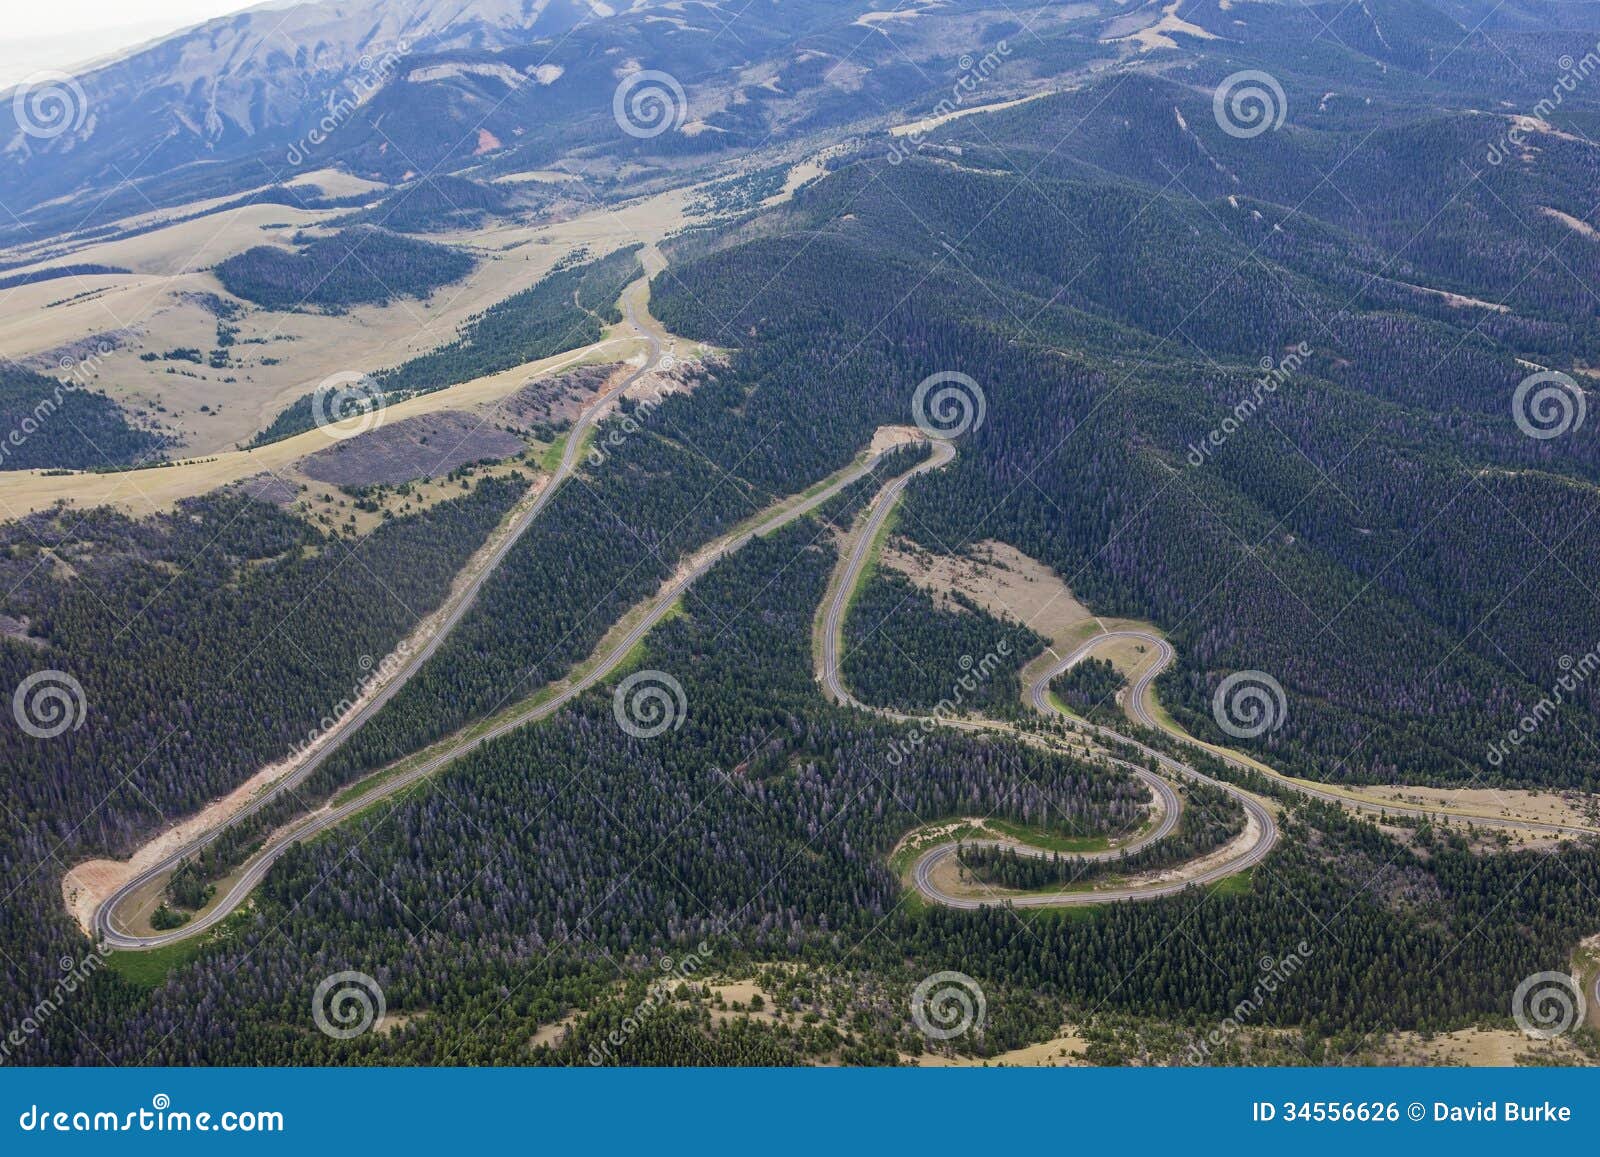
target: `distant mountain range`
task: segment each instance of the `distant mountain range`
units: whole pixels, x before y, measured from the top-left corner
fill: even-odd
[[[47,79],[0,107],[0,179],[18,200],[29,203],[109,181],[142,178],[196,161],[228,160],[288,145],[330,121],[347,119],[350,107],[398,77],[406,58],[453,51],[477,54],[544,41],[549,48],[579,24],[612,16],[612,10],[599,0],[415,0],[325,0],[317,3],[267,4],[169,36],[76,77]]]
[[[388,182],[474,167],[493,174],[575,159],[649,157],[670,163],[749,147],[883,114],[897,120],[950,96],[966,65],[1009,35],[1013,41],[1004,76],[985,83],[985,96],[1034,88],[1094,60],[1202,48],[1211,60],[1248,58],[1288,37],[1301,43],[1298,58],[1279,61],[1319,73],[1341,69],[1431,98],[1451,90],[1465,61],[1504,61],[1482,42],[1489,33],[1530,37],[1587,24],[1596,5],[1539,0],[1292,4],[1213,0],[1190,3],[1065,4],[1018,12],[980,0],[819,0],[725,4],[718,0],[635,0],[624,10],[601,0],[323,0],[261,6],[180,32],[75,76],[38,77],[0,102],[0,184],[14,219],[0,222],[0,241],[84,227],[83,193],[101,220],[205,196],[233,196],[333,164]],[[631,135],[617,131],[612,101],[622,77],[643,70],[668,72],[684,94],[670,134]],[[1513,72],[1506,83],[1538,99],[1541,78]],[[71,214],[60,207],[70,197],[81,203]]]
[[[4,239],[46,236],[198,197],[235,195],[334,164],[386,182],[470,167],[510,171],[583,155],[686,157],[735,149],[902,106],[930,86],[929,76],[956,75],[959,53],[1021,27],[974,0],[908,8],[896,21],[893,42],[875,25],[865,0],[755,1],[726,11],[717,0],[637,0],[624,12],[600,0],[324,0],[314,3],[262,6],[185,30],[73,77],[44,73],[0,100],[0,182],[15,218],[0,223]],[[640,71],[667,72],[682,91],[670,135],[619,132],[612,101],[622,78]],[[1046,10],[1037,27],[1056,27],[1058,14]]]

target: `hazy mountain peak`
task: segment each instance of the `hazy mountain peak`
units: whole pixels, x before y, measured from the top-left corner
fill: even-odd
[[[294,137],[296,128],[326,116],[330,108],[349,105],[351,92],[370,93],[389,81],[409,54],[458,49],[493,50],[527,42],[532,29],[555,36],[595,16],[601,7],[564,0],[425,0],[403,5],[384,0],[278,1],[225,16],[171,35],[72,77],[51,73],[22,86],[0,108],[0,151],[11,187],[55,196],[96,178],[94,163],[131,173],[155,158],[178,164],[208,156],[223,156],[268,133]],[[43,157],[74,160],[66,166],[43,163]]]

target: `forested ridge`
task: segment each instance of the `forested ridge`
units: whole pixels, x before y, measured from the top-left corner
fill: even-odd
[[[0,358],[0,470],[49,469],[111,469],[155,459],[163,445],[162,437],[133,426],[118,405],[102,392],[90,389],[75,376],[48,377]]]
[[[642,274],[637,246],[628,246],[596,260],[566,260],[531,288],[500,301],[464,323],[455,341],[378,375],[385,391],[407,395],[423,393],[548,357],[598,341],[604,326],[622,320],[617,301],[624,287]]]
[[[512,199],[504,189],[465,178],[437,174],[428,176],[390,192],[374,205],[350,216],[342,225],[368,224],[401,233],[420,234],[472,229],[489,217],[506,212]]]
[[[0,578],[8,592],[0,661],[8,687],[42,671],[61,672],[82,688],[65,718],[79,723],[48,739],[26,734],[9,711],[0,738],[8,771],[2,799],[6,814],[27,820],[0,836],[0,860],[8,867],[9,899],[0,909],[6,1015],[15,1021],[56,978],[61,957],[80,957],[89,949],[62,907],[61,875],[90,856],[124,856],[166,822],[193,813],[308,737],[443,596],[458,570],[527,486],[526,478],[479,479],[470,492],[412,516],[393,519],[358,541],[327,536],[297,516],[231,491],[184,502],[172,513],[138,521],[108,508],[50,511],[4,525],[0,547]],[[44,686],[66,686],[52,675]]]
[[[683,486],[684,477],[710,478],[698,453],[651,428],[632,435],[592,472],[582,470],[554,499],[487,582],[470,612],[407,686],[329,760],[322,773],[332,782],[392,761],[476,718],[534,693],[586,656],[623,613],[658,589],[689,553],[769,503],[774,497],[734,474],[710,480],[705,491]]]
[[[1090,656],[1079,662],[1051,680],[1050,689],[1071,711],[1097,722],[1101,722],[1114,718],[1119,712],[1118,695],[1127,685],[1127,681],[1116,669],[1111,661]]]
[[[1329,806],[1296,803],[1283,842],[1242,891],[1107,907],[1081,919],[896,906],[899,884],[883,865],[888,846],[910,826],[979,809],[1075,834],[1128,822],[1144,792],[1128,779],[1031,748],[944,731],[898,768],[881,758],[895,728],[819,699],[810,680],[807,629],[834,558],[805,522],[727,558],[688,597],[684,615],[658,628],[642,661],[681,680],[688,705],[681,728],[641,741],[617,728],[607,694],[488,745],[443,773],[428,791],[396,801],[286,857],[228,936],[147,994],[110,975],[78,1009],[78,1024],[117,1058],[375,1063],[590,1063],[588,1052],[641,990],[606,995],[621,969],[652,973],[656,954],[706,950],[709,969],[732,970],[775,958],[803,965],[785,1006],[829,1012],[828,977],[856,974],[855,989],[898,1004],[917,978],[956,965],[983,984],[995,1017],[965,1048],[989,1055],[1049,1034],[1074,1007],[1155,1018],[1204,1032],[1254,979],[1258,959],[1303,942],[1316,946],[1274,1021],[1299,1025],[1311,1055],[1338,1055],[1375,1027],[1443,1027],[1503,1011],[1506,991],[1590,926],[1587,889],[1600,883],[1591,851],[1475,856],[1452,838],[1424,837],[1414,850]],[[879,1064],[924,1047],[894,1007],[803,1032],[756,1020],[713,1030],[688,1003],[667,1007],[609,1057],[616,1063],[790,1062],[825,1057]],[[337,1043],[306,1027],[305,1005],[316,977],[359,959],[410,1023],[400,1030]],[[532,1049],[532,1032],[574,1008],[598,1010],[553,1054]],[[1380,956],[1339,951],[1338,944],[1384,944]],[[211,974],[230,976],[226,999],[206,990]],[[74,1048],[64,1025],[39,1047]],[[1525,882],[1515,914],[1499,901],[1519,881]]]
[[[260,501],[223,493],[184,502],[174,514],[138,521],[106,508],[39,515],[6,526],[0,545],[0,575],[10,593],[7,612],[26,624],[25,639],[0,641],[0,666],[11,687],[42,666],[64,670],[82,685],[87,711],[84,726],[44,743],[11,726],[0,730],[14,800],[61,816],[50,828],[64,835],[76,826],[71,817],[90,816],[87,835],[107,851],[124,852],[137,832],[164,816],[186,815],[287,751],[443,597],[457,572],[528,484],[524,478],[480,478],[471,492],[410,517],[394,519],[356,541],[327,537],[302,519]]]
[[[636,245],[595,260],[564,262],[530,289],[515,294],[467,320],[451,342],[391,369],[375,373],[365,393],[386,403],[424,394],[588,345],[600,340],[604,326],[622,318],[616,302],[623,288],[641,274]],[[310,392],[291,403],[250,443],[259,447],[315,427],[316,395]]]
[[[1583,735],[1597,720],[1590,686],[1500,768],[1485,765],[1486,745],[1543,696],[1562,655],[1586,652],[1600,631],[1543,613],[1553,584],[1583,616],[1597,605],[1579,576],[1595,572],[1600,541],[1579,512],[1590,496],[1590,443],[1569,438],[1560,450],[1522,435],[1508,415],[1518,369],[1510,352],[1462,332],[1444,350],[1497,364],[1492,378],[1461,362],[1452,380],[1484,383],[1469,412],[1430,412],[1413,390],[1402,405],[1378,370],[1412,383],[1430,379],[1440,339],[1414,346],[1401,337],[1441,326],[1434,319],[1387,319],[1380,356],[1376,315],[1350,314],[1332,346],[1313,316],[1293,326],[1303,296],[1264,276],[1222,285],[1211,358],[1189,361],[1177,347],[1118,369],[1098,352],[1127,349],[1122,337],[1137,320],[1113,282],[1094,299],[1103,259],[1055,266],[1071,290],[1051,300],[1046,280],[1029,295],[1027,271],[1055,259],[1060,247],[1034,243],[1068,211],[1031,200],[1055,187],[1036,178],[994,207],[998,177],[914,161],[895,167],[853,166],[801,193],[797,201],[813,228],[803,243],[765,232],[739,235],[676,272],[656,308],[678,329],[711,340],[742,326],[758,335],[735,365],[775,406],[813,374],[835,382],[863,416],[907,406],[916,380],[941,368],[971,373],[986,390],[987,416],[952,467],[919,480],[907,496],[902,534],[942,553],[996,537],[1053,566],[1097,612],[1148,618],[1172,632],[1181,662],[1162,687],[1184,724],[1211,738],[1210,693],[1232,669],[1269,671],[1288,691],[1288,719],[1260,743],[1286,769],[1347,780],[1483,781],[1591,785],[1600,767]],[[1230,349],[1276,356],[1302,333],[1312,352],[1264,396],[1264,409],[1194,467],[1188,456],[1252,389],[1260,370],[1233,360]],[[984,222],[962,253],[1000,297],[963,292],[967,271],[910,257],[909,233],[930,218],[957,236]],[[1221,259],[1184,264],[1195,246],[1172,234],[1166,259],[1139,266],[1145,281],[1200,275]],[[1157,202],[1139,221],[1179,212],[1221,246],[1238,245],[1207,216]],[[1257,316],[1257,306],[1290,311],[1250,335],[1221,329]],[[1544,581],[1520,582],[1507,571],[1530,561]],[[1173,287],[1174,301],[1203,295],[1194,281]],[[1111,189],[1112,204],[1138,209],[1122,189]],[[1569,483],[1546,475],[1556,467],[1584,477]],[[1103,194],[1088,185],[1075,194],[1091,205]],[[991,136],[1022,110],[993,117]],[[1036,319],[1018,339],[1013,315]],[[1037,118],[1050,100],[1024,106]]]
[[[1044,649],[1047,641],[1021,624],[996,617],[956,590],[944,606],[899,572],[879,567],[859,586],[845,617],[842,674],[851,692],[868,704],[908,711],[930,710],[944,703],[957,714],[1012,715],[1020,708],[1021,686],[1018,674],[1023,664]]]
[[[426,297],[439,287],[463,279],[476,265],[472,256],[459,249],[412,239],[365,226],[345,229],[331,235],[305,239],[298,249],[289,251],[272,246],[258,246],[220,262],[214,272],[229,292],[270,310],[317,308],[337,313],[362,304],[385,304],[399,297]]]
[[[217,268],[225,285],[273,308],[345,309],[464,277],[466,251],[372,229],[371,220],[426,234],[518,212],[524,197],[492,182],[564,135],[626,171],[597,179],[610,206],[693,180],[704,219],[666,240],[649,307],[674,337],[726,351],[639,419],[617,416],[419,673],[304,784],[173,879],[171,904],[187,910],[270,829],[372,772],[561,679],[701,546],[849,463],[883,426],[911,426],[918,383],[955,372],[978,385],[951,462],[908,485],[892,528],[912,550],[949,556],[997,539],[1050,567],[1094,614],[1153,622],[1178,655],[1155,694],[1188,731],[1317,781],[1600,791],[1600,591],[1600,451],[1593,417],[1555,438],[1530,437],[1513,417],[1515,391],[1535,370],[1561,371],[1587,392],[1600,356],[1595,97],[1580,93],[1500,160],[1491,157],[1575,37],[1531,23],[1465,42],[1457,18],[1419,0],[1308,8],[1198,1],[1182,14],[1219,36],[1128,59],[1095,29],[980,27],[1017,45],[993,93],[1038,98],[891,139],[881,118],[933,111],[945,92],[899,60],[832,87],[828,54],[785,61],[690,133],[609,143],[557,116],[567,89],[539,84],[552,113],[457,177],[402,186],[295,252],[255,248]],[[1158,735],[1139,738],[1270,801],[1281,838],[1248,872],[1158,899],[1069,910],[934,907],[907,885],[918,834],[944,827],[972,878],[1023,890],[1088,885],[1214,853],[1246,824],[1234,796],[1191,782],[1176,832],[1126,856],[1028,858],[971,844],[975,816],[1072,846],[1128,838],[1149,821],[1147,790],[1125,767],[998,733],[906,725],[825,699],[812,673],[817,615],[846,530],[884,483],[929,450],[904,449],[817,512],[718,561],[604,685],[288,851],[219,932],[104,969],[14,1055],[35,1064],[896,1064],[932,1048],[986,1059],[1083,1025],[1093,1061],[1179,1062],[1290,951],[1302,965],[1256,1024],[1270,1053],[1228,1044],[1209,1060],[1342,1063],[1382,1033],[1509,1025],[1510,994],[1532,973],[1571,969],[1575,944],[1595,934],[1600,857],[1593,839],[1518,849],[1472,825],[1354,815]],[[49,741],[4,730],[7,904],[0,906],[0,1015],[16,1023],[88,945],[62,907],[61,872],[89,856],[124,853],[281,755],[428,609],[529,483],[515,474],[357,539],[326,535],[295,514],[224,491],[151,519],[61,508],[0,530],[0,688],[52,666],[82,682],[85,726]],[[868,573],[845,619],[845,681],[864,702],[916,714],[953,697],[1024,732],[1057,728],[1024,706],[1018,668],[1047,643],[1035,630],[881,568]],[[389,398],[419,394],[597,340],[641,266],[632,245],[596,260],[583,252],[466,323],[450,344],[376,377]],[[707,179],[707,158],[763,139],[785,94],[816,89],[793,131],[828,133],[822,175],[770,208],[783,166]],[[953,969],[983,988],[990,1014],[981,1032],[932,1044],[906,1016],[917,982]],[[381,985],[392,1020],[347,1042],[319,1033],[307,1010],[319,979],[354,969]],[[1230,72],[1259,65],[1282,80],[1287,123],[1252,136],[1228,132],[1211,99]],[[1213,696],[1238,671],[1261,671],[1283,690],[1270,727],[1244,739],[1221,727]],[[1126,680],[1091,658],[1051,682],[1066,707],[1134,733],[1112,706]],[[659,735],[630,732],[614,688],[633,674],[682,691]],[[430,165],[463,146],[387,89],[372,107]],[[398,179],[400,162],[356,125],[347,155]],[[759,981],[761,1004],[720,996],[713,978]],[[303,398],[263,438],[307,428]],[[573,68],[611,77],[602,55]]]

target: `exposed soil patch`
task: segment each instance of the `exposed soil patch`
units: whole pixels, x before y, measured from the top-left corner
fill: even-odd
[[[959,108],[953,111],[890,127],[891,135],[898,137],[915,133],[924,134],[951,121],[975,114],[1002,111],[1054,94],[1053,90],[1017,98],[980,105]]]
[[[573,1012],[550,1024],[541,1026],[532,1036],[529,1041],[530,1050],[542,1047],[557,1047],[567,1032],[579,1021],[579,1013]]]
[[[1600,231],[1585,221],[1550,207],[1541,207],[1540,211],[1545,215],[1559,221],[1574,231],[1586,237],[1593,239],[1600,239]]]
[[[536,426],[563,428],[575,420],[595,394],[601,390],[613,372],[615,366],[585,366],[560,375],[531,382],[501,403],[495,410],[502,421],[513,428],[530,429]]]
[[[991,539],[974,545],[964,556],[936,555],[912,548],[903,540],[894,540],[882,553],[883,564],[904,574],[944,605],[958,606],[948,596],[957,591],[994,614],[1014,618],[1054,641],[1093,617],[1071,594],[1050,569],[1006,544]]]
[[[426,1018],[428,1014],[426,1010],[415,1012],[388,1012],[374,1024],[372,1031],[379,1035],[388,1036],[396,1033],[402,1030],[409,1024]]]
[[[1362,1058],[1362,1063],[1413,1066],[1441,1065],[1458,1066],[1570,1065],[1591,1063],[1569,1038],[1561,1037],[1548,1041],[1532,1040],[1518,1029],[1471,1029],[1428,1035],[1412,1032],[1395,1033],[1381,1039],[1370,1054]]]
[[[621,395],[629,400],[654,406],[673,394],[692,393],[709,367],[720,363],[720,357],[699,355],[684,358],[669,354],[662,359],[653,370],[643,376]]]
[[[1176,13],[1180,5],[1177,0],[1162,9],[1160,19],[1146,27],[1108,36],[1108,41],[1130,40],[1138,43],[1142,52],[1159,48],[1176,49],[1179,45],[1172,38],[1172,34],[1183,34],[1197,39],[1212,40],[1217,38],[1205,29],[1184,20]]]
[[[1444,788],[1409,785],[1393,785],[1368,789],[1363,793],[1417,806],[1461,807],[1507,818],[1579,826],[1596,823],[1596,798],[1582,793],[1555,789],[1533,790],[1485,788]]]
[[[1600,1029],[1600,934],[1588,936],[1579,943],[1573,954],[1571,973],[1577,980],[1586,998],[1585,1022],[1591,1029]]]
[[[1059,1067],[1087,1064],[1083,1057],[1089,1044],[1071,1025],[1063,1025],[1057,1036],[1047,1041],[1014,1049],[989,1057],[976,1057],[927,1053],[906,1060],[921,1067],[965,1067],[988,1066],[1041,1067]]]
[[[138,341],[144,331],[144,327],[135,325],[96,333],[69,341],[24,358],[18,359],[23,366],[47,373],[63,372],[80,363],[97,361],[110,353],[124,348]]]
[[[892,448],[910,444],[924,440],[925,436],[914,426],[894,425],[887,425],[877,428],[868,449],[868,453],[873,455],[880,454]]]
[[[502,459],[520,454],[528,448],[521,439],[469,414],[457,411],[442,411],[381,426],[302,459],[296,466],[308,477],[335,485],[396,485],[422,476],[437,477],[472,462]]]
[[[1456,308],[1476,307],[1499,313],[1510,313],[1509,307],[1503,304],[1401,281],[1395,281],[1394,283],[1417,292],[1435,297]]]
[[[287,505],[297,500],[300,493],[298,487],[292,482],[273,474],[264,472],[237,483],[237,490],[249,498],[278,505]]]
[[[0,614],[0,635],[18,642],[24,643],[37,649],[45,649],[49,645],[47,641],[30,635],[30,621],[27,616],[16,618],[9,615]]]

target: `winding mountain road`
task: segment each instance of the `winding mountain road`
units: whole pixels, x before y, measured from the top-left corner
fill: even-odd
[[[1162,764],[1185,778],[1214,785],[1239,799],[1247,812],[1247,833],[1254,831],[1255,839],[1228,860],[1178,879],[1094,890],[1050,893],[996,893],[993,899],[955,896],[941,889],[932,878],[936,868],[956,852],[957,844],[941,844],[926,851],[913,867],[912,883],[926,899],[951,907],[975,909],[998,901],[1022,907],[1058,907],[1160,897],[1235,874],[1261,861],[1278,840],[1278,827],[1270,811],[1257,797],[1167,758]],[[836,702],[901,722],[918,722],[919,717],[863,704],[852,695],[841,676],[844,616],[888,519],[910,481],[922,472],[942,467],[955,458],[955,446],[948,441],[934,440],[935,454],[882,488],[857,527],[852,529],[850,545],[840,560],[823,613],[817,668],[818,681]],[[1182,801],[1167,779],[1113,756],[1112,762],[1124,767],[1150,788],[1163,813],[1160,824],[1127,847],[1082,855],[1085,860],[1110,859],[1146,846],[1172,833],[1182,810]],[[966,730],[1014,733],[1015,729],[1001,722],[974,718],[944,718],[939,722]],[[1051,853],[1014,841],[966,841],[1002,845],[1029,856],[1047,856]],[[1034,686],[1034,703],[1048,710],[1048,676],[1043,680],[1044,698]],[[1057,672],[1081,655],[1076,655],[1057,667]]]
[[[845,611],[877,538],[910,481],[920,474],[946,465],[955,458],[954,444],[944,440],[934,440],[930,456],[887,484],[873,500],[862,526],[853,531],[853,544],[834,582],[834,592],[826,607],[822,643],[820,674],[825,689],[839,704],[865,710],[872,710],[854,698],[843,683],[839,673],[842,656],[842,630]]]
[[[410,765],[406,761],[372,773],[350,786],[375,785],[344,803],[326,805],[281,830],[251,858],[226,893],[178,930],[143,935],[116,924],[116,903],[159,876],[163,866],[147,870],[125,885],[95,912],[95,933],[102,942],[114,948],[154,948],[192,937],[214,926],[238,908],[279,857],[293,845],[336,826],[382,799],[395,795],[497,737],[551,715],[603,681],[623,663],[640,641],[668,614],[680,597],[719,561],[754,539],[771,533],[825,504],[853,483],[869,475],[891,450],[867,455],[800,497],[791,499],[701,549],[639,612],[623,618],[633,623],[616,641],[602,645],[603,653],[584,662],[568,678],[503,711],[429,747]],[[163,863],[169,867],[204,843],[194,843]],[[206,843],[227,826],[208,835]],[[568,451],[579,443],[575,436]]]
[[[271,865],[249,866],[222,902],[175,931],[156,936],[140,936],[116,924],[116,911],[130,898],[215,841],[222,834],[304,783],[346,740],[376,715],[434,654],[474,604],[484,584],[576,471],[586,437],[617,397],[654,369],[661,357],[663,343],[653,327],[638,317],[634,294],[625,292],[621,302],[627,324],[647,343],[646,361],[626,378],[591,401],[571,425],[561,459],[547,481],[497,533],[500,539],[484,558],[476,560],[466,582],[450,596],[435,626],[390,678],[357,708],[339,719],[298,764],[218,825],[131,876],[98,906],[91,921],[96,938],[115,948],[153,947],[187,938],[209,927],[231,911]],[[571,358],[546,371],[546,375],[561,371],[613,342],[607,340],[576,350]]]
[[[623,298],[627,320],[649,345],[645,365],[593,401],[574,422],[558,466],[540,492],[514,515],[476,569],[452,596],[436,626],[403,667],[360,707],[344,718],[303,762],[221,823],[128,878],[92,912],[93,933],[103,945],[122,949],[151,949],[197,936],[235,912],[288,847],[334,827],[510,731],[548,717],[610,676],[692,585],[725,556],[817,509],[876,468],[893,447],[863,457],[802,496],[793,497],[702,548],[658,593],[621,621],[632,625],[560,682],[349,786],[342,796],[282,827],[248,860],[223,894],[181,928],[145,935],[118,920],[119,907],[156,884],[184,860],[307,779],[336,748],[385,705],[436,650],[473,604],[484,583],[576,469],[585,438],[620,393],[653,369],[661,357],[661,341],[635,314],[634,300]],[[1162,897],[1241,872],[1264,859],[1280,835],[1274,816],[1259,798],[1108,728],[1073,719],[1088,733],[1132,748],[1174,777],[1211,784],[1237,798],[1247,813],[1246,832],[1230,843],[1224,859],[1216,851],[1195,862],[1217,860],[1194,872],[1163,872],[1160,879],[1099,889],[1045,893],[996,892],[993,898],[951,895],[934,881],[934,870],[957,850],[951,843],[925,851],[913,868],[913,884],[928,900],[959,909],[1000,902],[1022,907],[1072,906]],[[844,616],[888,519],[913,477],[954,460],[954,444],[935,438],[931,456],[883,485],[854,530],[823,607],[817,677],[828,694],[841,704],[902,722],[921,722],[919,717],[861,704],[840,677]],[[1367,803],[1289,779],[1187,736],[1153,716],[1148,707],[1148,689],[1175,658],[1170,644],[1152,632],[1123,630],[1096,635],[1041,675],[1027,690],[1032,703],[1041,713],[1063,715],[1049,696],[1049,681],[1110,639],[1133,638],[1157,650],[1157,658],[1130,688],[1129,711],[1137,721],[1208,751],[1233,767],[1265,773],[1305,794],[1350,806],[1425,817],[1446,811]],[[1107,757],[1147,784],[1162,813],[1157,825],[1123,848],[1085,854],[1082,859],[1106,859],[1137,850],[1168,836],[1178,824],[1184,804],[1168,779],[1113,755]],[[1592,835],[1592,828],[1469,816],[1487,823],[1557,834]],[[998,720],[942,719],[941,723],[966,730],[1026,734]],[[1016,841],[995,840],[1028,856],[1051,854]]]
[[[1487,825],[1550,835],[1594,836],[1597,828],[1487,815],[1445,806],[1429,807],[1365,800],[1287,776],[1263,764],[1242,759],[1226,749],[1191,737],[1154,714],[1150,707],[1153,682],[1176,660],[1171,643],[1154,632],[1124,628],[1095,635],[1040,675],[1027,691],[1034,708],[1045,714],[1062,714],[1050,698],[1049,685],[1053,679],[1085,658],[1104,643],[1115,640],[1135,640],[1155,650],[1156,658],[1128,689],[1126,701],[1128,712],[1138,724],[1200,748],[1236,770],[1259,773],[1305,796],[1341,805],[1370,814],[1386,814],[1433,820],[1445,816]],[[1103,738],[1129,746],[1173,773],[1186,773],[1187,765],[1115,731],[1073,717],[1073,722]]]

